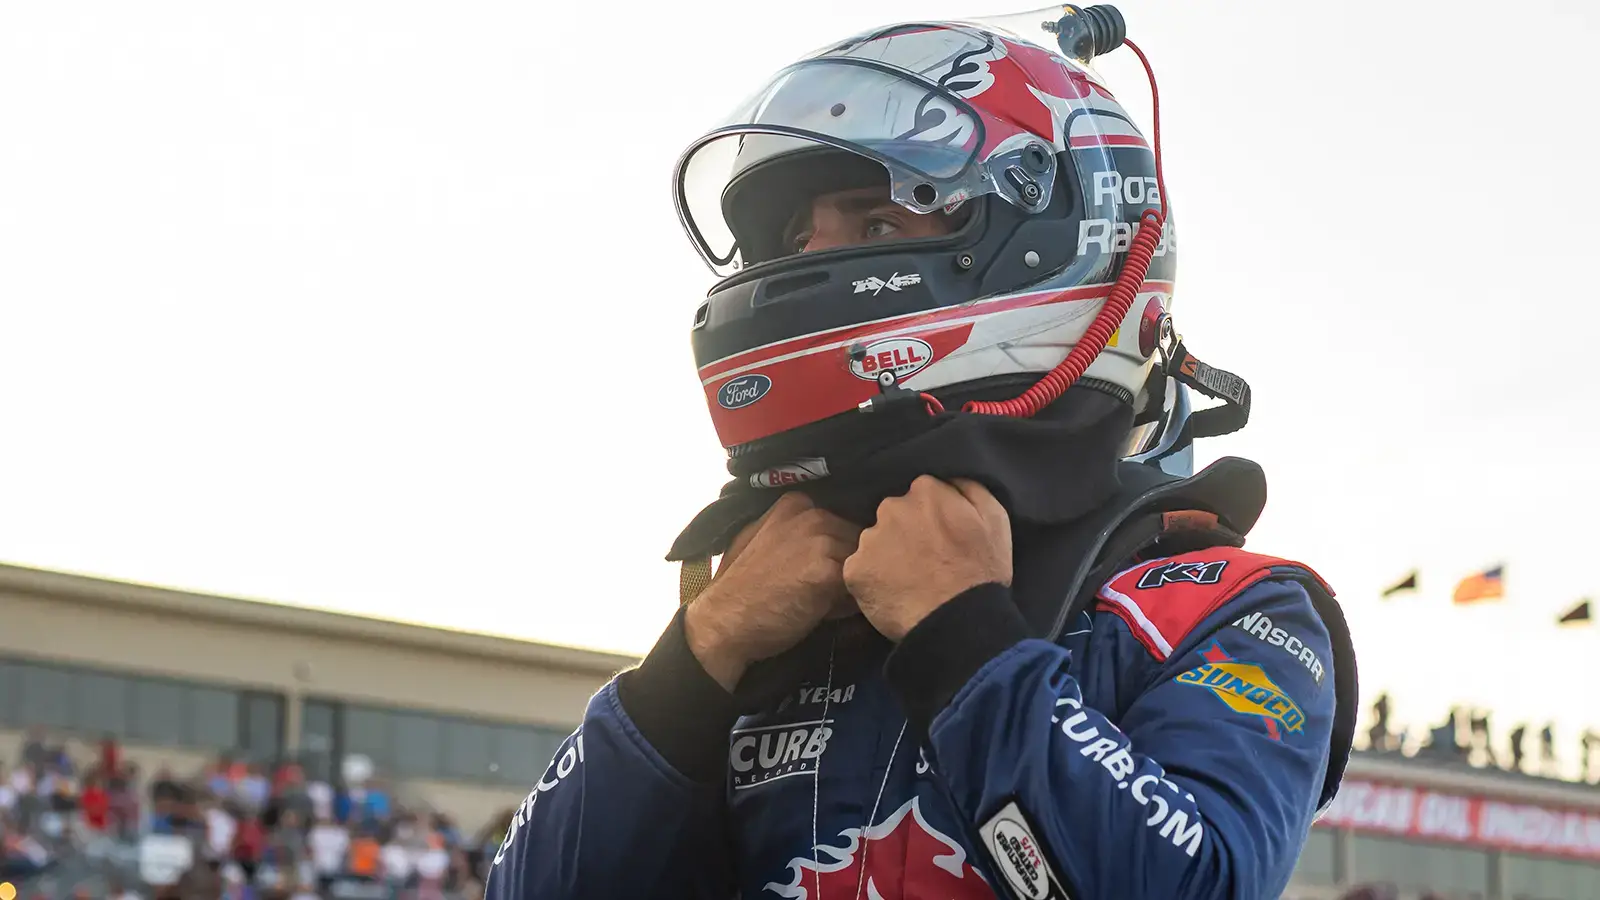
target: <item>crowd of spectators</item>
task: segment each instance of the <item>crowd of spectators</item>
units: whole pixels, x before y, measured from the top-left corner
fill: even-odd
[[[1372,724],[1367,733],[1367,749],[1374,752],[1414,754],[1437,763],[1456,763],[1479,767],[1498,767],[1510,772],[1546,778],[1563,778],[1591,784],[1600,784],[1600,730],[1585,728],[1574,743],[1577,751],[1575,771],[1563,777],[1554,723],[1545,723],[1535,734],[1528,723],[1518,723],[1507,734],[1502,753],[1497,753],[1490,711],[1459,706],[1452,707],[1442,723],[1430,727],[1425,738],[1415,735],[1407,728],[1396,729],[1392,721],[1389,696],[1385,692],[1372,705]]]
[[[0,879],[19,887],[18,900],[432,900],[481,900],[485,865],[498,841],[494,826],[479,835],[463,835],[447,814],[403,806],[379,777],[344,784],[306,778],[301,766],[292,760],[263,764],[221,756],[198,771],[180,772],[163,767],[147,775],[125,757],[115,739],[102,740],[94,753],[75,756],[43,730],[28,733],[18,760],[0,768]]]
[[[447,814],[405,806],[380,776],[332,782],[309,777],[294,759],[265,764],[222,754],[197,770],[179,771],[163,766],[144,774],[113,738],[102,739],[90,752],[73,753],[61,738],[38,728],[29,732],[15,761],[0,760],[0,881],[17,887],[16,900],[482,900],[482,880],[514,813],[510,808],[477,834],[463,834]],[[1384,884],[1352,888],[1340,900],[1394,900],[1408,896]]]

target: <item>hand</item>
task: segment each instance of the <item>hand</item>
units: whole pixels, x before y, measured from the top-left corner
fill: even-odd
[[[1012,577],[1012,547],[1009,514],[985,487],[966,478],[946,482],[925,474],[917,478],[904,496],[885,499],[878,507],[876,524],[860,534],[858,550],[846,560],[843,571],[846,586],[876,630],[897,642],[927,615],[968,589],[991,581],[1009,585]]]
[[[809,497],[795,490],[782,495],[761,519],[742,530],[723,557],[715,577],[685,612],[685,630],[689,647],[704,668],[723,687],[731,692],[751,663],[777,655],[797,644],[836,608],[851,601],[843,583],[843,564],[855,548],[861,528],[815,506]]]

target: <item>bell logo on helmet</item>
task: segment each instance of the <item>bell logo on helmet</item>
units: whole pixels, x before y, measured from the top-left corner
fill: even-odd
[[[751,374],[728,381],[718,392],[718,404],[726,409],[733,410],[740,409],[751,405],[762,399],[771,390],[772,382],[770,378],[761,374]]]
[[[902,380],[924,369],[933,359],[933,350],[929,343],[917,338],[889,338],[869,344],[857,355],[852,356],[850,366],[852,374],[863,380],[875,381],[883,371],[891,371],[898,380]]]

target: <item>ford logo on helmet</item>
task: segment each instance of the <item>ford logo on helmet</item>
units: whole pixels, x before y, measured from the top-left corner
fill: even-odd
[[[760,374],[750,374],[735,379],[722,386],[718,393],[718,403],[725,409],[734,410],[750,406],[764,397],[772,387],[772,379]]]

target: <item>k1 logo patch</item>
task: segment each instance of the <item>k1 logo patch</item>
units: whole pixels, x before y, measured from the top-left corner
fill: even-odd
[[[1144,573],[1137,584],[1139,589],[1153,589],[1172,584],[1218,584],[1227,565],[1227,560],[1214,562],[1175,562],[1153,568]]]

